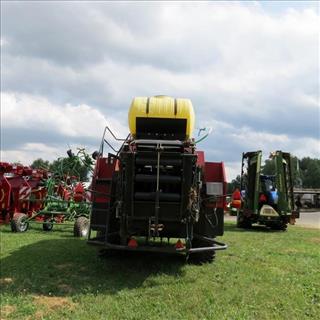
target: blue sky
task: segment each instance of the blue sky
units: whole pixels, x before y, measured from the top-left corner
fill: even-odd
[[[197,127],[212,126],[214,132],[198,147],[206,151],[206,160],[226,162],[229,181],[239,172],[241,152],[261,149],[266,153],[281,149],[299,156],[319,157],[319,2],[293,1],[251,2],[120,2],[1,2],[1,161],[20,161],[26,164],[39,157],[50,160],[63,155],[68,146],[86,146],[90,152],[98,147],[104,126],[108,124],[120,135],[127,135],[127,111],[133,96],[151,96],[160,94],[190,98],[195,107]]]
[[[269,1],[259,1],[259,5],[266,11],[269,13],[282,13],[286,12],[289,8],[297,10],[312,9],[319,12],[319,1],[302,1],[296,0],[298,1],[278,0],[272,0],[274,1],[267,0]],[[247,1],[248,5],[251,5],[251,1]]]

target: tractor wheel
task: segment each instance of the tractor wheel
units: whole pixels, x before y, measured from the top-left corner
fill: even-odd
[[[53,223],[51,219],[47,219],[43,224],[43,230],[46,231],[51,231],[53,228]]]
[[[74,224],[74,236],[77,237],[87,237],[89,230],[89,219],[83,216],[81,216],[77,218]]]
[[[250,220],[249,219],[242,216],[237,215],[237,228],[241,228],[250,229],[252,226],[252,224]]]
[[[105,232],[99,230],[98,232],[97,230],[97,233],[96,238],[103,239],[105,238]]]
[[[187,258],[187,259],[189,263],[199,265],[212,262],[214,259],[215,255],[215,251],[204,251],[202,252],[190,253]],[[196,238],[195,237],[192,241],[192,248],[197,248],[204,247],[213,246],[213,244],[203,240]]]
[[[271,228],[273,230],[279,230],[286,231],[287,227],[287,224],[283,222],[280,222],[282,223],[272,225]]]
[[[27,231],[29,224],[29,223],[27,220],[27,215],[22,213],[19,213],[14,215],[11,221],[11,228],[12,232],[23,232]]]

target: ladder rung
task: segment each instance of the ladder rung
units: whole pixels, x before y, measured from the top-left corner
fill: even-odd
[[[110,207],[104,208],[94,208],[93,206],[92,211],[100,211],[98,212],[103,211],[109,211],[110,209]]]
[[[106,229],[106,224],[103,225],[99,224],[92,224],[91,223],[90,228],[101,228]]]
[[[95,179],[95,182],[98,183],[108,183],[108,184],[112,182],[112,178],[99,178]]]

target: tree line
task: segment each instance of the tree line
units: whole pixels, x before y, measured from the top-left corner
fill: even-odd
[[[69,176],[75,176],[81,181],[89,181],[89,173],[92,169],[93,164],[93,160],[90,155],[86,153],[84,149],[78,149],[77,154],[73,154],[71,150],[68,150],[68,157],[62,157],[50,162],[41,158],[35,159],[31,165],[32,169],[42,169],[47,170],[55,175],[60,177]]]
[[[299,160],[296,156],[292,158],[293,175],[294,187],[301,188],[320,188],[320,159],[305,157]],[[269,175],[274,174],[275,170],[275,165],[274,160],[268,159],[264,161],[264,165],[262,168],[262,174]],[[237,177],[228,183],[227,193],[232,193],[235,188],[240,188],[240,175],[237,175]]]
[[[35,169],[39,168],[48,170],[51,172],[60,172],[64,174],[79,176],[82,181],[88,181],[88,177],[91,163],[89,159],[86,159],[87,163],[71,157],[66,157],[64,158],[60,158],[51,162],[39,158],[33,161],[31,167]],[[307,188],[320,188],[320,159],[307,157],[300,159],[292,157],[294,187]],[[275,166],[274,161],[270,159],[266,159],[262,168],[262,174],[269,175],[274,174]],[[240,175],[237,175],[237,177],[228,183],[227,193],[232,193],[234,189],[240,187]]]

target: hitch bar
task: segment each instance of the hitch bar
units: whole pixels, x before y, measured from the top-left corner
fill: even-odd
[[[135,248],[132,248],[126,245],[111,244],[111,243],[95,240],[88,240],[88,244],[102,246],[106,248],[118,250],[135,251],[157,252],[170,253],[191,253],[209,251],[214,251],[223,250],[227,249],[228,246],[226,244],[216,241],[212,239],[209,238],[211,243],[216,244],[216,246],[193,248],[188,249],[184,247],[185,248],[181,248],[177,249],[172,247],[163,247],[143,246],[139,246]]]
[[[209,247],[192,248],[188,250],[188,252],[193,253],[198,252],[211,251],[215,251],[224,250],[228,248],[228,245],[227,245],[223,243],[217,242],[216,241],[213,243],[217,244],[217,246]]]

